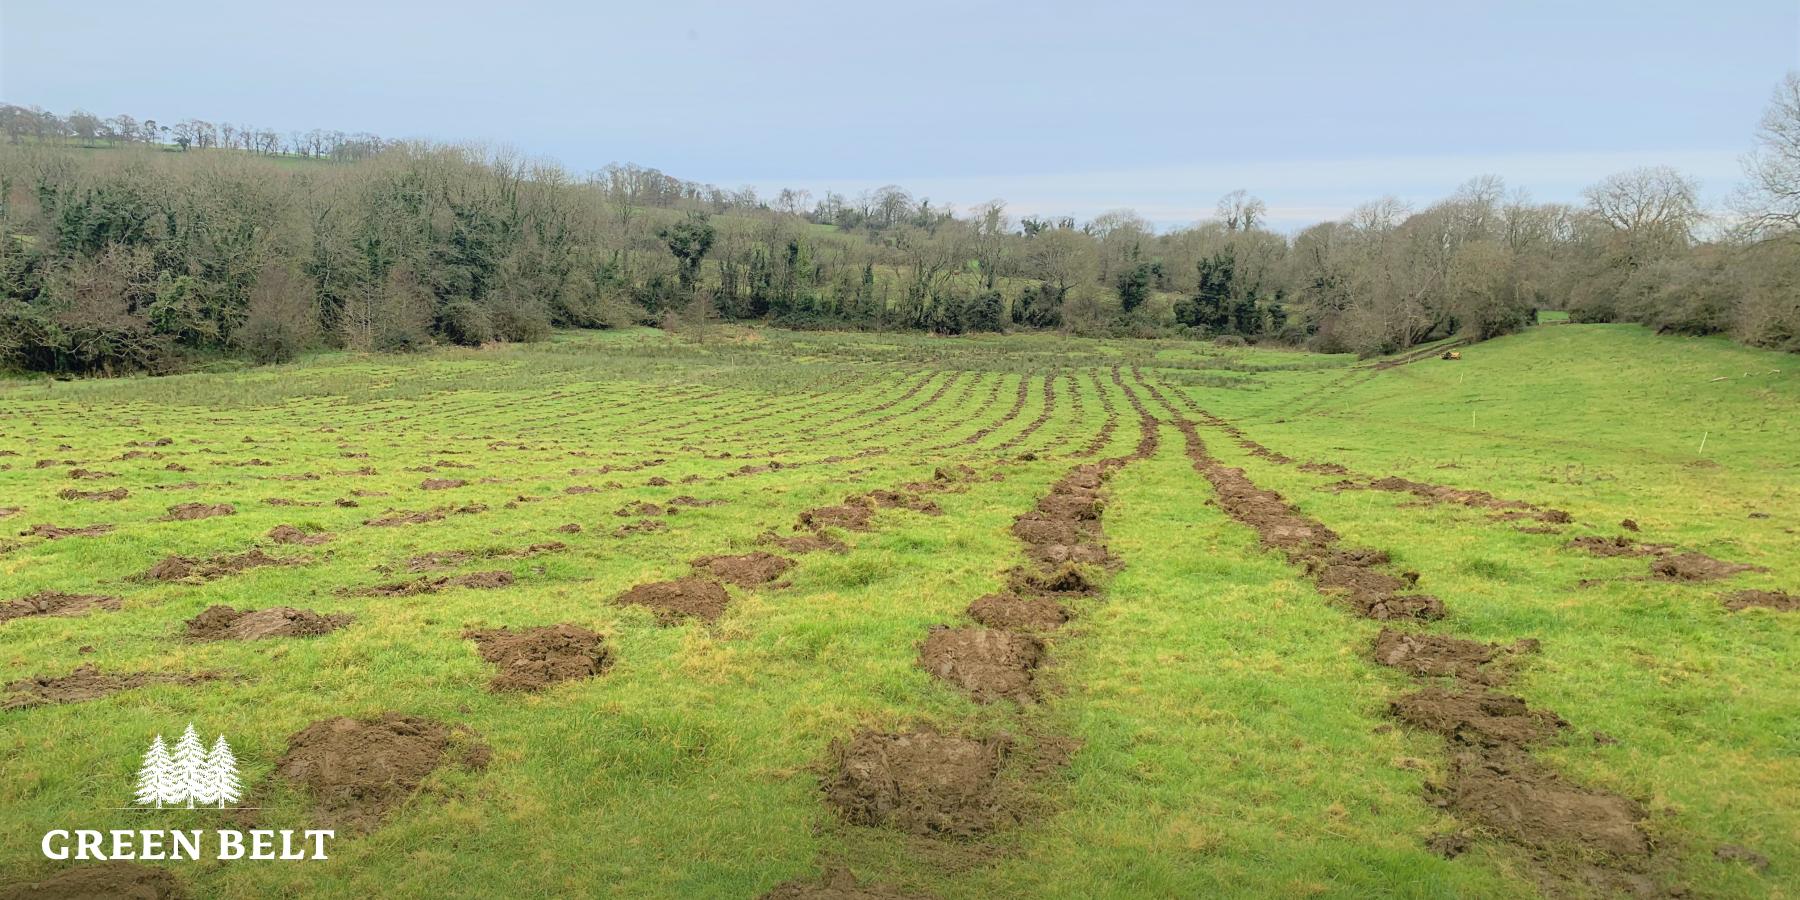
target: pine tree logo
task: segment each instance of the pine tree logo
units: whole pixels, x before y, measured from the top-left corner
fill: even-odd
[[[189,809],[213,805],[222,809],[240,799],[242,788],[235,758],[224,735],[218,736],[209,751],[190,722],[171,752],[160,734],[155,737],[145,755],[136,784],[135,803],[160,808],[184,804]]]

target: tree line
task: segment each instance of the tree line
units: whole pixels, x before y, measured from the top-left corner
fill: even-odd
[[[347,137],[266,151],[256,129],[235,128],[172,144],[159,125],[114,116],[104,134],[74,114],[38,131],[17,126],[26,108],[3,107],[10,142],[0,146],[0,367],[58,373],[170,372],[211,356],[240,355],[270,363],[318,346],[402,352],[432,344],[540,340],[553,329],[764,320],[795,327],[927,330],[946,333],[1052,328],[1092,334],[1181,335],[1374,355],[1457,334],[1480,340],[1527,326],[1541,309],[1567,309],[1574,321],[1628,321],[1683,334],[1725,333],[1756,346],[1800,351],[1800,76],[1790,76],[1775,93],[1728,218],[1708,220],[1693,181],[1666,167],[1622,172],[1588,188],[1579,204],[1537,203],[1493,177],[1473,178],[1447,198],[1417,209],[1387,197],[1288,237],[1266,227],[1267,205],[1242,190],[1221,198],[1211,220],[1163,233],[1127,209],[1090,218],[1013,216],[998,199],[960,212],[890,185],[852,197],[787,189],[769,196],[678,179],[651,168],[617,164],[580,178],[552,163],[477,148],[356,138],[365,150],[337,152]]]

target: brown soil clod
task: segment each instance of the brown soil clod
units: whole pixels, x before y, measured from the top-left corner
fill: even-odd
[[[1390,713],[1407,724],[1438,733],[1456,743],[1478,746],[1523,746],[1549,739],[1568,724],[1553,712],[1529,709],[1524,699],[1475,687],[1453,689],[1427,688],[1395,698],[1390,704]]]
[[[348,614],[321,614],[314,611],[281,606],[252,611],[241,611],[225,605],[213,605],[186,622],[188,639],[199,641],[214,641],[229,640],[242,641],[284,637],[312,637],[326,634],[346,626],[354,620]]]
[[[485,571],[450,577],[422,577],[408,581],[387,583],[351,592],[356,594],[368,596],[409,596],[434,593],[450,588],[463,587],[479,589],[494,589],[509,586],[515,582],[515,577],[508,571]]]
[[[614,511],[614,515],[620,517],[652,517],[664,515],[667,511],[662,505],[644,501],[634,501]]]
[[[830,535],[813,533],[791,536],[783,536],[770,532],[759,536],[758,543],[777,547],[788,552],[800,554],[816,552],[846,553],[849,548],[844,542]]]
[[[274,542],[279,544],[312,546],[328,542],[335,536],[327,532],[310,532],[294,526],[284,524],[275,527],[267,533],[267,537]]]
[[[1430,790],[1433,801],[1452,811],[1498,831],[1515,842],[1548,851],[1582,850],[1624,859],[1647,857],[1652,847],[1640,824],[1646,816],[1640,805],[1626,798],[1572,784],[1522,751],[1512,749],[1458,752],[1452,760],[1447,784]]]
[[[816,531],[826,527],[834,527],[852,531],[870,531],[871,508],[866,506],[846,504],[820,507],[804,511],[799,516],[798,529]]]
[[[435,510],[414,512],[400,511],[391,511],[382,516],[367,520],[363,524],[367,526],[378,527],[390,527],[413,524],[421,524],[445,519],[445,513]]]
[[[724,588],[715,582],[700,577],[690,577],[668,581],[647,583],[634,586],[616,599],[615,603],[622,605],[638,605],[650,608],[662,625],[674,624],[685,618],[692,618],[709,623],[715,621],[722,615],[730,600],[729,595]]]
[[[0,604],[0,623],[20,618],[47,616],[61,617],[82,615],[98,609],[115,610],[120,608],[122,599],[114,596],[72,594],[54,591],[41,591]]]
[[[1022,703],[1036,697],[1035,672],[1045,657],[1046,649],[1041,639],[1024,633],[977,627],[955,628],[934,625],[919,650],[919,663],[931,675],[954,684],[982,704],[1006,698]]]
[[[599,676],[612,664],[613,658],[601,635],[580,626],[561,624],[516,630],[505,628],[466,631],[463,636],[475,642],[479,653],[484,660],[497,666],[499,670],[490,682],[490,690],[497,692],[533,692],[542,690],[557,682]]]
[[[1070,619],[1069,611],[1054,599],[1046,596],[1028,597],[1002,593],[985,595],[972,603],[967,612],[977,622],[990,628],[1025,630],[1050,630],[1061,626]]]
[[[1098,590],[1098,586],[1080,566],[1072,563],[1064,563],[1048,570],[1016,569],[1009,577],[1008,586],[1013,591],[1029,594],[1078,595],[1092,594]]]
[[[154,581],[171,581],[189,579],[207,580],[239,573],[252,568],[267,566],[305,564],[308,559],[297,557],[272,557],[254,548],[239,554],[221,554],[202,560],[176,555],[166,557],[144,573],[141,578]]]
[[[110,501],[116,501],[123,500],[129,497],[129,492],[125,487],[102,491],[82,491],[74,489],[64,489],[58,492],[58,497],[65,500]]]
[[[16,709],[46,705],[72,703],[100,698],[131,689],[158,684],[195,684],[220,678],[217,673],[200,673],[188,674],[145,672],[118,674],[106,674],[89,664],[78,667],[69,675],[60,677],[36,676],[7,683],[5,687],[6,695],[0,702],[0,709]]]
[[[276,775],[304,790],[312,798],[312,819],[322,825],[334,825],[357,831],[373,830],[390,811],[413,797],[427,777],[447,760],[454,745],[476,743],[471,733],[428,718],[389,712],[375,719],[332,718],[316,722],[289,737],[287,750],[276,765]]]
[[[1708,581],[1722,579],[1739,573],[1755,571],[1768,571],[1763,567],[1719,560],[1696,551],[1663,556],[1651,564],[1652,577],[1662,580],[1682,582]]]
[[[185,900],[189,893],[175,874],[165,869],[120,861],[110,861],[66,868],[38,882],[18,882],[0,885],[0,900],[158,900]]]
[[[613,530],[612,534],[616,537],[625,537],[635,534],[659,532],[666,530],[668,526],[665,521],[658,519],[642,519],[623,525]]]
[[[81,527],[63,527],[46,524],[35,524],[25,531],[20,536],[33,536],[52,541],[69,537],[104,535],[115,530],[115,526],[104,523]]]
[[[462,479],[449,479],[436,478],[423,480],[419,487],[424,490],[440,490],[451,489],[466,486],[468,482]]]
[[[1509,647],[1432,634],[1407,632],[1383,628],[1374,642],[1373,652],[1377,663],[1397,668],[1416,677],[1452,677],[1480,684],[1493,684],[1504,680],[1504,673],[1485,667],[1508,654],[1535,648],[1535,642],[1523,641]]]
[[[923,895],[911,894],[886,885],[859,882],[849,869],[830,869],[817,878],[797,878],[778,885],[762,896],[759,900],[910,900],[925,900]]]
[[[1569,549],[1578,550],[1598,557],[1644,556],[1658,555],[1671,549],[1668,545],[1646,544],[1637,542],[1622,536],[1608,537],[1593,535],[1575,537],[1566,543]]]
[[[745,587],[753,587],[775,581],[795,564],[791,559],[762,551],[755,551],[749,554],[704,556],[690,562],[696,570],[720,581]]]
[[[1800,611],[1800,595],[1790,594],[1784,591],[1754,590],[1742,590],[1727,595],[1721,599],[1728,610],[1737,611],[1749,608],[1762,608],[1785,612]]]
[[[231,504],[186,503],[168,507],[166,515],[159,517],[158,521],[189,521],[221,516],[235,515],[236,511]]]
[[[422,572],[450,568],[472,561],[474,555],[467,551],[437,551],[411,557],[407,560],[406,567],[410,572]]]
[[[864,730],[833,746],[834,768],[823,785],[825,800],[851,825],[887,826],[918,835],[964,838],[980,837],[1018,819],[1007,807],[1000,792],[1000,772],[1013,742],[1005,737],[976,738],[927,730],[899,733],[886,733]]]

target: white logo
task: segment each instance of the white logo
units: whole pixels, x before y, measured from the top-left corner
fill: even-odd
[[[137,778],[135,802],[141,805],[153,805],[157,808],[185,803],[188,809],[215,804],[221,809],[240,800],[242,786],[238,776],[236,760],[224,736],[219,735],[209,751],[190,722],[171,753],[160,734],[156,736],[145,755]]]

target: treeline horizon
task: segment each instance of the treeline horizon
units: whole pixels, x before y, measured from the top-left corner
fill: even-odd
[[[0,367],[49,373],[171,372],[222,354],[279,363],[311,347],[401,352],[430,345],[543,340],[553,328],[702,327],[709,321],[765,321],[790,327],[959,332],[1048,329],[1095,335],[1176,336],[1376,355],[1455,335],[1479,341],[1526,327],[1540,309],[1565,309],[1576,322],[1638,322],[1666,333],[1726,334],[1751,346],[1800,351],[1800,74],[1777,88],[1733,204],[1736,220],[1704,237],[1694,181],[1664,166],[1619,173],[1588,188],[1581,204],[1535,203],[1494,176],[1472,178],[1449,197],[1416,210],[1389,196],[1360,206],[1348,217],[1284,235],[1265,228],[1263,202],[1242,190],[1221,197],[1214,219],[1161,233],[1128,209],[1090,218],[1011,216],[998,199],[959,214],[891,185],[850,197],[784,189],[771,197],[679,179],[640,165],[611,165],[586,177],[508,152],[315,130],[283,140],[268,129],[47,113],[32,107],[0,106]]]

